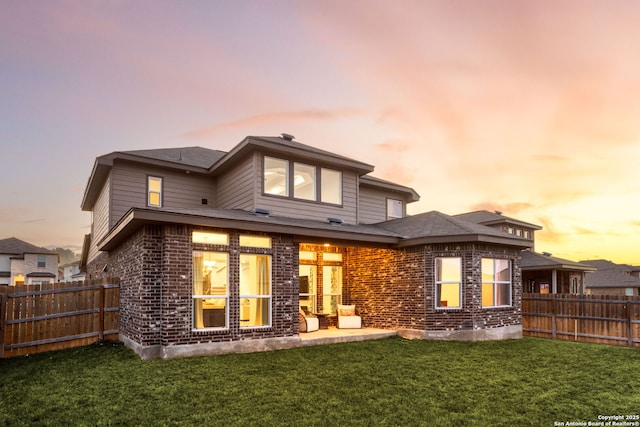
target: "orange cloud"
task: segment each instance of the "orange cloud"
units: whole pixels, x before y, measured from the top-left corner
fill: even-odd
[[[281,122],[290,123],[294,121],[321,120],[332,120],[357,116],[363,114],[358,109],[346,109],[330,111],[317,109],[317,110],[294,111],[266,113],[243,118],[238,120],[222,123],[203,129],[188,131],[180,136],[190,139],[199,139],[199,140],[212,138],[222,131],[230,129],[243,129],[255,126]]]

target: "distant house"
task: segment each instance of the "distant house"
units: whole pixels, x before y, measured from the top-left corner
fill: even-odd
[[[59,282],[68,282],[83,281],[85,278],[85,273],[81,271],[80,266],[80,260],[62,265],[59,268]]]
[[[585,293],[595,295],[615,295],[636,296],[640,296],[640,267],[623,264],[618,264],[605,260],[586,260],[581,262],[589,265],[597,269],[594,273],[589,274],[587,277]]]
[[[580,262],[554,257],[548,252],[538,253],[533,250],[535,246],[535,231],[541,230],[542,227],[503,215],[500,211],[492,212],[484,210],[457,215],[455,217],[487,226],[527,239],[531,242],[531,249],[523,250],[521,262],[523,293],[561,293],[580,294],[584,293],[585,274],[596,270],[591,266]]]
[[[116,152],[97,157],[85,190],[81,209],[92,212],[92,227],[82,251],[82,265],[90,279],[108,276],[120,278],[120,339],[144,358],[283,348],[299,343],[299,309],[334,317],[338,304],[355,304],[365,326],[397,330],[400,335],[413,338],[458,339],[499,339],[521,337],[521,251],[532,247],[535,225],[515,221],[513,231],[433,211],[407,217],[406,206],[420,198],[412,188],[370,176],[374,166],[297,142],[290,134],[279,137],[247,137],[228,152],[196,147]]]
[[[13,237],[0,240],[0,285],[31,285],[57,282],[58,267],[59,255],[47,249],[39,247]]]

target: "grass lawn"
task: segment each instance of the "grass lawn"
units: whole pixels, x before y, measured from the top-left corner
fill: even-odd
[[[640,351],[636,349],[530,338],[495,342],[477,342],[409,341],[399,338],[311,347],[271,352],[166,360],[143,361],[120,344],[111,343],[10,359],[0,359],[0,426],[70,425],[129,425],[142,426],[169,425],[230,426],[234,425],[403,426],[447,426],[451,425],[494,426],[554,426],[554,422],[598,421],[598,415],[634,415],[640,413]]]

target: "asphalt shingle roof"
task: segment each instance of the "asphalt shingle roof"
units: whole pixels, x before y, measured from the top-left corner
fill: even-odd
[[[196,146],[194,147],[168,148],[164,149],[135,150],[122,152],[128,154],[153,159],[204,168],[209,168],[227,153],[223,151],[215,150]]]
[[[45,248],[39,247],[31,244],[27,242],[21,240],[14,237],[3,239],[0,240],[0,254],[17,255],[22,255],[26,253],[37,254],[54,254],[54,252]]]
[[[614,287],[631,288],[640,288],[640,278],[631,275],[630,271],[636,271],[640,268],[624,264],[616,264],[610,261],[602,260],[587,260],[581,262],[598,268],[595,272],[591,273],[586,276],[585,283],[586,287],[601,288],[610,288]]]
[[[590,271],[596,268],[586,264],[565,259],[530,251],[523,251],[522,256],[521,267],[524,269],[566,269],[564,270],[572,269],[584,271]]]

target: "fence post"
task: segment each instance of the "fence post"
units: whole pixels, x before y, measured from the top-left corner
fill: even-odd
[[[557,329],[556,320],[557,303],[556,298],[557,294],[551,294],[552,298],[552,303],[551,307],[552,313],[552,338],[556,340],[557,332],[556,334]]]
[[[627,320],[626,318],[627,325],[628,345],[629,347],[633,347],[633,338],[632,317],[632,301],[627,301],[629,302],[625,305],[627,312]]]
[[[5,332],[6,330],[6,311],[7,302],[8,298],[6,293],[0,293],[0,358],[4,357]]]
[[[104,341],[105,319],[105,286],[106,285],[102,284],[99,289],[99,342]]]

